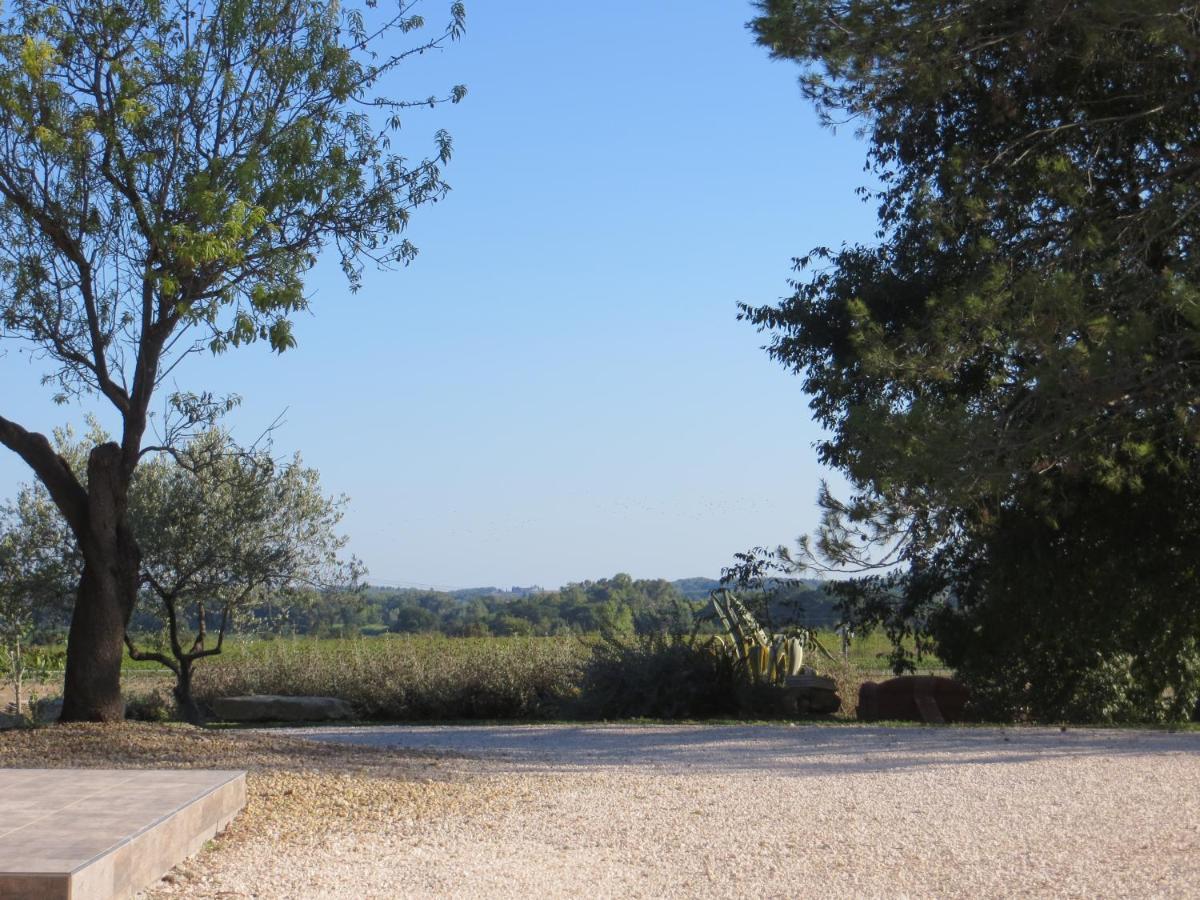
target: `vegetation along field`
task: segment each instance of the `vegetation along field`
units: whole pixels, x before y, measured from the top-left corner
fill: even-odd
[[[756,696],[741,691],[732,671],[718,664],[725,652],[711,635],[674,639],[634,634],[592,635],[452,637],[436,634],[393,634],[351,638],[285,637],[270,639],[247,637],[228,641],[222,653],[197,666],[193,690],[203,706],[215,697],[253,693],[334,696],[350,701],[361,718],[388,721],[599,718],[626,715],[666,718],[780,716],[768,689]],[[815,667],[836,677],[842,689],[844,715],[853,714],[854,693],[861,679],[887,677],[888,640],[881,633],[858,637],[848,643],[848,657],[841,659],[839,634],[819,631],[817,639],[836,653],[837,663],[814,654]],[[132,715],[158,720],[172,716],[171,673],[157,662],[125,658],[123,680]],[[61,692],[62,645],[48,645],[35,651],[48,667],[30,672],[25,694],[45,699]],[[619,709],[611,706],[616,696],[623,700]],[[936,660],[926,660],[931,669],[940,665]]]

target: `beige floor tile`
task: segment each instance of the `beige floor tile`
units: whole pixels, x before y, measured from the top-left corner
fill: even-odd
[[[154,881],[202,844],[204,839],[245,804],[244,773],[227,771],[115,770],[0,770],[0,900],[16,897],[122,897]]]

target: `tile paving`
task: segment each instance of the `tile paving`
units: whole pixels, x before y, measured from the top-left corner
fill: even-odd
[[[208,839],[225,827],[245,804],[244,772],[199,770],[0,769],[0,900],[59,898],[66,900],[104,900],[127,897],[161,877],[181,860],[198,851]]]

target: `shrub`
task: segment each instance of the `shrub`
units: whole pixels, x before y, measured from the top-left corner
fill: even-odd
[[[1183,675],[1175,677],[1184,687],[1161,687],[1165,678],[1146,669],[1165,662],[1121,652],[1092,652],[1089,657],[1082,654],[1049,653],[1033,642],[1023,652],[1001,661],[992,660],[986,668],[969,661],[955,673],[972,688],[971,708],[974,715],[988,721],[1063,721],[1097,725],[1137,723],[1172,723],[1188,720],[1200,706],[1200,652],[1165,661],[1177,664]],[[1060,659],[1071,658],[1071,666],[1060,665]]]
[[[819,674],[833,678],[836,684],[836,692],[841,701],[839,713],[843,718],[856,719],[859,688],[865,681],[878,679],[879,673],[865,670],[847,661],[839,659],[835,663],[824,660],[816,668]],[[886,678],[888,673],[883,673]]]
[[[764,684],[753,685],[745,678],[733,656],[711,638],[655,633],[628,636],[606,635],[597,642],[583,672],[577,711],[581,716],[609,719],[637,717],[668,718],[702,718],[715,716],[774,715],[783,707],[779,690]]]
[[[128,694],[126,698],[125,717],[129,720],[152,722],[165,722],[178,718],[175,704],[173,699],[169,699],[164,691],[156,689],[142,693]]]

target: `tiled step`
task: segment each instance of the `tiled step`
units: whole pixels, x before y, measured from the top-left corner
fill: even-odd
[[[105,900],[128,897],[155,882],[226,826],[245,805],[244,772],[188,770],[0,769],[0,900]]]

